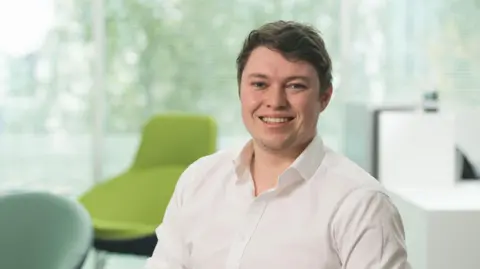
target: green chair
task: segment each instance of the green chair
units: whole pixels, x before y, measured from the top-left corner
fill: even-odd
[[[92,217],[95,231],[95,248],[100,251],[123,254],[132,254],[150,257],[157,242],[155,230],[161,222],[167,205],[180,175],[189,165],[201,157],[212,153],[216,150],[217,132],[215,121],[211,117],[205,116],[185,114],[165,114],[153,117],[144,127],[139,148],[131,167],[123,173],[95,186],[80,198],[81,203],[86,207]]]
[[[35,192],[18,192],[0,195],[0,269],[81,269],[93,240],[93,232],[91,220],[86,210],[77,201],[47,193]]]

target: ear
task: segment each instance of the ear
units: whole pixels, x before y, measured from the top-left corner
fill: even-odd
[[[332,86],[331,86],[324,91],[320,93],[320,98],[321,112],[323,112],[326,108],[328,105],[330,101],[332,96],[333,90]]]

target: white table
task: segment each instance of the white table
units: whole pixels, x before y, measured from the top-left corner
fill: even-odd
[[[404,222],[409,259],[413,269],[480,269],[480,181],[471,183],[459,183],[453,188],[434,189],[430,188],[418,189],[389,189],[392,198],[399,210]]]

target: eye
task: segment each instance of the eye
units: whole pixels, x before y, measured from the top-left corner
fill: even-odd
[[[296,90],[302,90],[307,89],[307,86],[303,84],[299,83],[294,83],[290,84],[286,87],[288,88]]]
[[[263,89],[268,85],[264,82],[252,82],[251,84],[254,88],[259,89]]]

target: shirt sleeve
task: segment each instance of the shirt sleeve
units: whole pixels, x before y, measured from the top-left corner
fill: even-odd
[[[158,241],[151,258],[147,259],[145,269],[186,269],[189,254],[184,243],[181,216],[181,209],[184,198],[185,187],[193,180],[195,172],[196,163],[194,163],[183,172],[178,181],[173,194],[166,209],[162,224],[156,229],[156,233]]]
[[[333,222],[334,236],[339,258],[342,264],[342,269],[411,269],[407,257],[403,224],[397,209],[393,204],[387,195],[378,191],[353,191],[344,201],[339,208]]]

